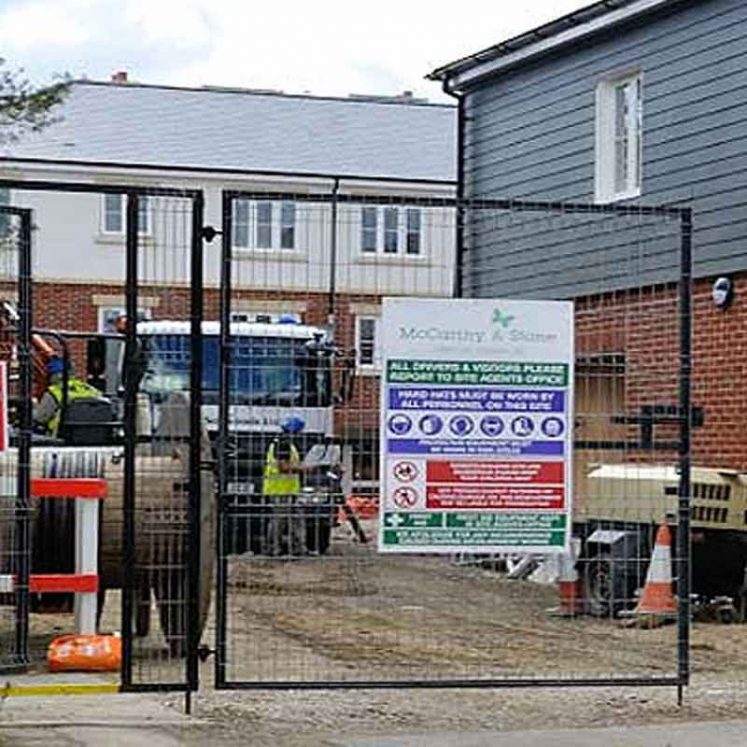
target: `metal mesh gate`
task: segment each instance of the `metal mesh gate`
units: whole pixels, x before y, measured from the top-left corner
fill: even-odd
[[[577,684],[686,684],[688,673],[690,224],[687,210],[499,201],[461,203],[414,194],[400,197],[335,193],[224,193],[218,389],[216,416],[219,474],[216,685],[229,688],[280,687],[503,686]],[[460,295],[487,298],[574,299],[576,310],[576,374],[574,570],[578,576],[571,608],[556,593],[557,568],[547,557],[479,555],[381,556],[375,552],[379,496],[379,324],[382,296],[452,297],[455,285]],[[633,614],[644,584],[658,528],[668,520],[677,539],[670,548],[678,598],[677,626]],[[287,439],[280,430],[292,417],[305,421],[303,430]],[[279,460],[292,467],[290,480],[277,479]]]
[[[14,417],[9,418],[7,412],[0,413],[4,423],[4,451],[0,456],[0,603],[0,672],[22,671],[29,661],[29,582],[31,563],[30,523],[29,458],[31,411],[30,403],[31,377],[29,351],[31,324],[31,214],[29,210],[0,206],[0,284],[16,303],[12,316],[13,329],[6,330],[0,337],[0,347],[5,365],[0,371],[7,378],[1,385],[7,387],[8,403],[14,410]],[[14,439],[15,453],[11,452],[7,424],[9,420],[15,420]]]
[[[123,649],[121,679],[122,690],[195,690],[198,682],[197,649],[210,602],[213,493],[213,466],[207,437],[201,423],[201,325],[204,293],[202,269],[203,197],[199,190],[147,189],[126,185],[30,182],[2,184],[13,188],[13,202],[35,207],[34,273],[35,313],[31,330],[30,295],[31,270],[29,210],[11,209],[6,212],[22,219],[26,234],[11,234],[26,263],[19,266],[6,240],[1,297],[11,316],[3,314],[3,358],[10,366],[21,405],[10,421],[19,434],[18,489],[11,471],[3,469],[4,510],[15,522],[2,522],[0,574],[18,573],[16,597],[1,596],[18,609],[17,643],[6,644],[5,627],[0,639],[33,672],[46,670],[45,651],[55,634],[73,632],[72,594],[29,593],[28,574],[74,574],[76,562],[75,496],[47,501],[29,500],[28,478],[102,478],[109,488],[100,510],[98,557],[98,631],[121,635]],[[31,433],[32,397],[41,402],[50,383],[50,359],[62,360],[61,400],[57,419],[43,420],[35,403]],[[69,226],[76,246],[88,239],[92,251],[66,254],[66,265],[54,268],[71,282],[49,282],[50,267],[69,237]],[[79,220],[60,225],[59,215],[77,215]],[[13,609],[2,607],[3,623],[13,618]],[[27,377],[19,377],[16,369],[26,361]],[[18,290],[10,282],[19,277],[27,283]],[[99,233],[85,234],[94,223]]]

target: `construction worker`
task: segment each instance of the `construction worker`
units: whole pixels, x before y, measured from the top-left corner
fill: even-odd
[[[273,555],[302,555],[306,547],[306,530],[304,518],[296,505],[296,498],[301,491],[301,475],[305,470],[298,450],[292,438],[301,433],[306,425],[300,417],[291,417],[281,425],[281,435],[270,443],[265,460],[262,491],[270,507],[270,515],[267,533],[267,553]]]
[[[66,364],[60,357],[54,356],[47,362],[47,372],[49,379],[48,387],[37,404],[33,407],[33,424],[51,436],[56,438],[62,414],[64,369]],[[98,399],[102,396],[100,391],[74,376],[73,370],[69,366],[67,385],[67,404],[77,399]]]

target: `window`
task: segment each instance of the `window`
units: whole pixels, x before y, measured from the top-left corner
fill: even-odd
[[[364,207],[362,210],[362,225],[361,248],[363,252],[376,252],[378,241],[378,212],[376,207]]]
[[[295,204],[291,202],[283,202],[281,208],[280,245],[282,249],[293,249],[295,246],[295,229],[296,213]]]
[[[410,255],[418,255],[420,252],[421,214],[419,209],[408,209],[406,213],[407,218],[406,233],[406,253]]]
[[[233,233],[232,242],[234,246],[243,248],[250,246],[249,238],[250,234],[250,203],[246,200],[235,200],[233,210]]]
[[[243,199],[235,199],[233,205],[233,247],[240,249],[251,249],[266,250],[275,249],[292,250],[296,248],[296,205],[292,202],[275,202],[267,200],[258,201]]]
[[[378,370],[380,363],[380,358],[378,334],[378,325],[379,321],[378,317],[372,316],[360,316],[356,318],[356,362],[358,370]]]
[[[597,88],[595,199],[599,202],[608,202],[640,196],[642,179],[642,78],[639,73],[628,77],[602,81]]]
[[[399,217],[397,208],[386,208],[384,211],[384,253],[397,253],[398,249],[399,231]]]
[[[361,252],[366,253],[373,253],[380,252],[391,255],[402,253],[411,256],[418,256],[421,252],[422,217],[420,208],[403,208],[388,206],[383,208],[372,207],[363,207],[361,213]]]
[[[10,234],[11,228],[11,216],[6,213],[0,213],[0,239],[6,238]],[[10,196],[10,190],[6,188],[0,188],[0,206],[9,206],[11,201]]]
[[[271,202],[262,201],[257,203],[256,210],[257,217],[256,248],[267,249],[272,248],[272,220],[273,206]]]
[[[101,225],[103,233],[110,234],[124,234],[126,225],[126,196],[122,194],[104,194],[102,202],[102,218]],[[149,202],[147,196],[140,195],[138,201],[138,233],[146,235],[151,233]]]

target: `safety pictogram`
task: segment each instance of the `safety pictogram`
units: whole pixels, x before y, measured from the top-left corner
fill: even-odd
[[[407,487],[400,487],[395,490],[393,494],[393,500],[396,506],[400,508],[410,508],[416,504],[418,498],[418,494],[413,488]]]
[[[411,482],[417,478],[419,474],[419,470],[416,463],[405,461],[395,463],[393,470],[393,474],[396,479],[402,482]]]

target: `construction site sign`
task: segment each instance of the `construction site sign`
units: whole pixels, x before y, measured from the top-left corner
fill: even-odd
[[[573,305],[565,302],[491,300],[384,299],[382,320],[381,483],[379,550],[387,552],[542,552],[560,552],[568,546],[571,524],[572,433],[573,415]]]

